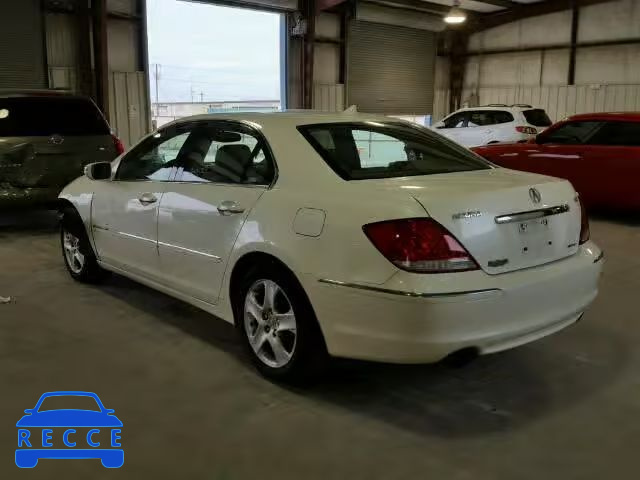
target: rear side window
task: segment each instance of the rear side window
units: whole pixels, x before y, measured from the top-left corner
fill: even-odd
[[[0,98],[0,137],[50,136],[55,134],[63,136],[77,136],[106,135],[110,134],[110,129],[97,107],[89,99],[74,97],[49,97],[43,96],[41,97],[22,97]]]
[[[487,169],[491,168],[488,163],[466,149],[426,129],[395,123],[364,122],[356,123],[319,124],[298,127],[303,135],[332,169],[344,180],[359,180],[424,175]]]
[[[504,111],[480,110],[478,111],[473,111],[469,112],[469,127],[485,126],[504,123],[508,123],[514,121],[514,118],[511,113]]]
[[[590,145],[616,146],[640,146],[640,122],[636,123],[630,122],[606,122],[602,127],[588,142]]]
[[[538,127],[547,127],[552,125],[552,122],[545,111],[541,109],[534,109],[532,110],[525,110],[522,112],[527,122],[532,125]]]

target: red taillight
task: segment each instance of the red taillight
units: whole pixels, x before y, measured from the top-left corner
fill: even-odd
[[[123,142],[116,136],[112,134],[112,137],[117,154],[118,155],[122,155],[120,154],[124,153],[125,149]]]
[[[579,202],[581,210],[581,226],[579,244],[583,244],[590,240],[590,232],[589,221],[587,213],[584,205],[578,196],[577,201]]]
[[[412,272],[421,273],[440,273],[465,271],[479,269],[478,264],[452,234],[437,222],[431,219],[404,219],[368,224],[363,227],[364,232],[378,250],[390,261],[399,268]]]
[[[531,135],[535,135],[538,133],[537,132],[536,128],[524,126],[518,126],[516,127],[515,127],[517,132]]]

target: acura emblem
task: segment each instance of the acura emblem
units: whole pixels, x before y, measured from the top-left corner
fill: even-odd
[[[63,143],[64,142],[64,138],[62,136],[55,134],[49,138],[49,142],[55,145],[59,145]]]
[[[529,191],[529,196],[533,203],[537,204],[541,202],[541,195],[539,191],[535,188],[530,188]]]

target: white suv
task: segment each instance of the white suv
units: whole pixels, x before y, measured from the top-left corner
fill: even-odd
[[[435,124],[434,128],[441,134],[467,147],[472,147],[495,143],[509,143],[526,142],[552,124],[552,122],[544,110],[527,105],[511,105],[494,104],[486,106],[463,108],[451,114]]]

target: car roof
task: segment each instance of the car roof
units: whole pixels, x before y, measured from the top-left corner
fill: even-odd
[[[376,114],[367,114],[349,111],[339,112],[321,112],[310,110],[292,110],[294,111],[274,112],[218,113],[198,115],[181,118],[172,122],[165,124],[161,128],[188,122],[210,120],[222,120],[237,121],[261,125],[278,125],[282,126],[286,124],[293,127],[305,125],[318,124],[362,122],[390,123],[388,122],[399,123],[414,124],[404,120]]]
[[[473,107],[464,107],[457,110],[453,113],[468,111],[487,110],[498,110],[505,111],[518,112],[528,110],[544,110],[543,108],[535,107],[530,105],[520,104],[513,105],[499,104],[491,104],[489,105],[485,105]]]
[[[640,122],[640,112],[602,112],[598,113],[590,113],[574,115],[569,117],[568,116],[568,120],[581,120],[585,121],[590,120],[599,120],[603,121],[612,120],[625,121],[636,122]]]

